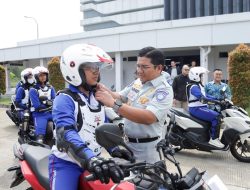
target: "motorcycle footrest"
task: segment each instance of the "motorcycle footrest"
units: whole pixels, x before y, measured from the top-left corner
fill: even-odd
[[[8,172],[13,171],[20,169],[22,168],[19,166],[14,166],[7,169],[7,171],[10,171]]]

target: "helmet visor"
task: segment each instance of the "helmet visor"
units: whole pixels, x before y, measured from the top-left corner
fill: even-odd
[[[111,69],[113,65],[113,64],[108,63],[96,62],[93,62],[89,63],[85,63],[82,68],[86,70],[90,70],[94,72],[95,71],[99,71],[103,69]]]

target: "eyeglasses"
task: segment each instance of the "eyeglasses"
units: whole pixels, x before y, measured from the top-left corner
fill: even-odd
[[[153,67],[147,65],[143,65],[137,64],[137,69],[146,70],[152,68],[156,68],[155,64]]]

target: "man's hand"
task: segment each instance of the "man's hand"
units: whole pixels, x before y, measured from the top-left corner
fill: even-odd
[[[104,90],[100,89],[98,89],[95,94],[95,98],[106,106],[109,107],[113,107],[115,101],[111,94],[108,92]]]
[[[96,89],[99,90],[106,91],[110,93],[112,91],[103,84],[99,83],[98,82],[97,87]]]
[[[113,161],[109,159],[106,159],[98,157],[94,157],[90,159],[87,164],[87,170],[96,176],[94,177],[102,182],[100,183],[109,183],[109,182],[111,178],[114,183],[120,183],[120,181],[124,179],[124,174],[120,167]]]

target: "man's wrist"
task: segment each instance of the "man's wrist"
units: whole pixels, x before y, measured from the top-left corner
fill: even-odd
[[[116,99],[114,102],[113,106],[112,107],[115,112],[118,113],[119,110],[123,103],[122,103],[121,99]]]

